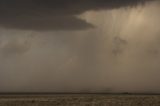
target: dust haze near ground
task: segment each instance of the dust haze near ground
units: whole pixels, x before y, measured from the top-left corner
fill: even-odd
[[[76,27],[76,29],[66,30],[66,27],[60,27],[60,29],[46,30],[34,29],[36,28],[30,29],[24,27],[20,28],[13,24],[7,24],[13,27],[6,27],[6,23],[1,20],[0,23],[0,86],[0,92],[85,92],[137,92],[160,93],[159,77],[160,73],[160,51],[159,47],[160,43],[160,13],[159,15],[160,7],[160,1],[151,1],[142,6],[141,4],[134,6],[126,6],[119,8],[102,9],[98,10],[92,9],[86,10],[75,15],[76,19],[85,20],[81,23],[89,26]],[[74,27],[75,24],[71,24],[68,26]]]

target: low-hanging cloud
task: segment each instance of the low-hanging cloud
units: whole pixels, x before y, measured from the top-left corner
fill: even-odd
[[[94,10],[111,9],[123,7],[127,7],[139,5],[143,4],[148,1],[151,1],[149,0],[44,0],[16,0],[1,0],[0,3],[0,15],[1,13],[0,22],[0,26],[7,28],[16,29],[33,30],[37,30],[41,31],[46,30],[82,30],[95,27],[92,24],[85,21],[75,16],[90,10]]]

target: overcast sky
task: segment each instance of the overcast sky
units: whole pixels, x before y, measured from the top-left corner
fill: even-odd
[[[160,93],[160,83],[159,85],[160,77],[160,28],[160,1],[158,0],[53,0],[27,0],[22,2],[22,0],[1,0],[0,3],[0,80],[0,92],[82,92],[86,91],[99,92],[136,92]]]

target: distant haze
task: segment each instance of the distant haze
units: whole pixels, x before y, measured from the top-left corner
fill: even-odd
[[[0,92],[112,92],[151,93],[160,93],[160,0],[80,0],[57,0],[53,1],[47,0],[27,0],[23,2],[20,0],[10,1],[12,0],[2,0],[0,3],[0,80]]]

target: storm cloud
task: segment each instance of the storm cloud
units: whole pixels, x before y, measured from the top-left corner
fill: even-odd
[[[0,15],[1,13],[0,22],[0,26],[3,27],[13,29],[35,30],[80,30],[94,28],[94,26],[86,21],[79,18],[76,16],[90,10],[95,10],[112,9],[126,7],[134,7],[138,5],[142,5],[151,0],[44,0],[15,0],[1,0],[0,3]]]

